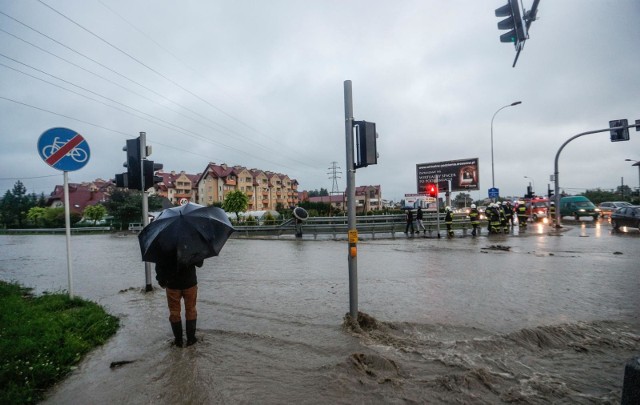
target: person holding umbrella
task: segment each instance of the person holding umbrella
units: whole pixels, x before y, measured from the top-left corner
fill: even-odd
[[[156,262],[156,278],[161,287],[165,288],[169,310],[169,319],[174,336],[174,344],[181,348],[183,344],[182,313],[181,308],[184,299],[187,341],[185,345],[190,346],[197,342],[196,333],[197,310],[196,306],[198,287],[196,267],[202,267],[204,259],[217,256],[231,234],[235,231],[226,213],[219,207],[206,207],[190,202],[182,206],[165,209],[152,223],[145,227],[138,236],[143,261]]]
[[[183,334],[181,308],[181,301],[184,300],[186,326],[187,346],[191,346],[198,341],[195,335],[196,330],[197,316],[196,304],[198,287],[197,282],[196,267],[202,267],[203,260],[196,264],[192,264],[186,265],[178,263],[176,255],[172,255],[165,260],[159,260],[156,264],[156,279],[161,287],[166,289],[166,294],[169,311],[169,319],[174,336],[174,344],[179,347],[183,347]]]

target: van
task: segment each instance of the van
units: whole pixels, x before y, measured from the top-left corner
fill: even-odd
[[[143,225],[140,223],[129,223],[128,228],[129,231],[135,232],[139,232],[143,229]]]
[[[579,220],[580,217],[587,216],[591,216],[595,220],[599,219],[600,210],[586,197],[580,196],[561,197],[560,204],[560,213],[561,217],[570,216],[574,217],[575,220]]]

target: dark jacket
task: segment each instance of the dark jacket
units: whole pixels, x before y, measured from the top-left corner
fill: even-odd
[[[156,279],[161,287],[180,290],[184,290],[197,285],[196,266],[201,267],[203,263],[202,262],[195,264],[188,265],[180,264],[174,258],[156,263]]]

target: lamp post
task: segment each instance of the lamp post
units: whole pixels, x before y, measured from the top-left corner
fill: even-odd
[[[532,186],[533,187],[532,192],[535,193],[535,182],[533,178],[526,176],[523,177],[526,178],[530,180],[531,180]]]
[[[494,163],[493,140],[493,125],[494,119],[498,112],[508,107],[510,107],[518,105],[522,103],[521,101],[517,101],[507,105],[506,105],[498,109],[494,114],[491,121],[491,155],[492,177],[492,188],[495,188]]]
[[[625,161],[636,162],[631,165],[634,166],[638,166],[639,172],[639,197],[640,195],[640,161],[638,161],[631,159],[625,159]]]

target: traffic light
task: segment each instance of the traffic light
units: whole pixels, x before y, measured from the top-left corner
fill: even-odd
[[[549,187],[548,186],[548,191],[547,196],[548,194],[548,199],[551,200],[551,199],[554,195],[554,191]]]
[[[357,161],[354,166],[357,168],[364,167],[371,165],[377,164],[377,156],[378,158],[376,141],[377,135],[376,128],[376,124],[372,122],[362,121],[354,121],[354,126],[357,126]]]
[[[628,119],[623,119],[619,120],[615,120],[609,121],[609,128],[621,127],[625,127],[619,129],[610,130],[610,138],[611,142],[624,141],[629,141],[629,129],[627,127],[628,123]]]
[[[496,17],[507,17],[506,19],[499,21],[497,25],[500,30],[509,30],[508,32],[500,36],[500,41],[504,43],[512,42],[518,49],[518,44],[525,41],[527,38],[527,29],[522,17],[518,0],[508,0],[507,4],[495,10]]]
[[[121,174],[116,174],[115,177],[115,183],[116,187],[127,188],[128,186],[128,175],[127,173],[123,173]]]
[[[427,183],[426,186],[426,191],[428,196],[431,197],[437,198],[438,196],[438,188],[437,184],[433,183]]]
[[[163,168],[163,164],[157,163],[152,162],[154,161],[148,160],[144,160],[144,187],[146,191],[150,188],[163,181],[163,177],[155,175],[155,172]]]
[[[138,190],[142,190],[141,180],[142,174],[141,162],[142,160],[140,144],[140,139],[139,137],[135,139],[127,139],[125,148],[124,146],[122,150],[127,152],[127,159],[123,166],[127,168],[127,188]]]

